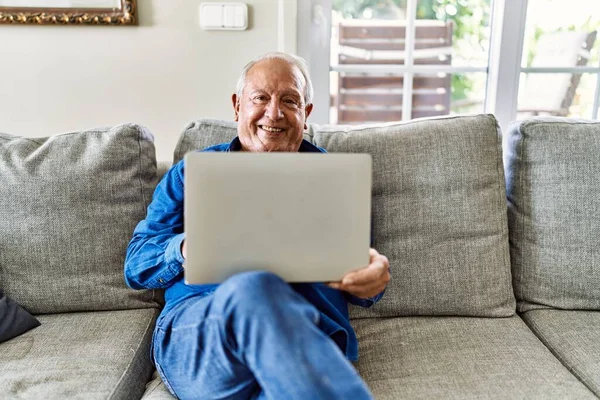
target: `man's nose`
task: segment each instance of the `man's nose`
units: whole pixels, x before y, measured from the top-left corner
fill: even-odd
[[[278,99],[272,98],[269,102],[267,106],[266,112],[266,116],[272,120],[277,120],[282,118],[283,117],[283,113],[280,106]]]

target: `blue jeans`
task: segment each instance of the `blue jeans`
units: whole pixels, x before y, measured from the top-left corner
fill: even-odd
[[[275,275],[265,272],[247,272],[233,276],[221,284],[212,295],[184,300],[158,321],[154,336],[154,356],[157,369],[165,384],[173,394],[181,399],[351,399],[355,400],[372,399],[369,390],[354,368],[334,342],[318,328],[319,312],[288,284]]]

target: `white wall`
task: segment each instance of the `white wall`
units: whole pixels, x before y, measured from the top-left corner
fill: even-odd
[[[133,121],[146,126],[155,136],[158,159],[171,161],[176,139],[188,122],[201,117],[233,119],[231,99],[239,73],[247,61],[265,52],[278,49],[278,13],[282,0],[242,0],[249,5],[250,23],[247,31],[204,31],[199,26],[198,10],[201,0],[138,0],[140,25],[136,27],[26,26],[0,25],[0,132],[33,137]]]

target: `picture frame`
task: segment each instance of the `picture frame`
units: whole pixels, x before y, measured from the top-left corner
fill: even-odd
[[[0,24],[37,25],[104,25],[113,26],[138,25],[137,8],[137,0],[98,0],[85,2],[81,0],[0,0]]]

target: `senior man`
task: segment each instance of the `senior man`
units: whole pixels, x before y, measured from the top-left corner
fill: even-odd
[[[186,285],[182,277],[187,246],[183,226],[184,161],[173,165],[158,185],[145,219],[137,225],[127,251],[125,274],[126,282],[133,288],[164,288],[166,304],[157,321],[153,339],[153,357],[157,370],[168,389],[178,398],[225,399],[371,399],[371,394],[351,363],[358,358],[358,344],[348,316],[348,302],[367,308],[380,299],[390,278],[388,259],[371,248],[369,265],[346,275],[340,282],[289,284],[273,274],[265,272],[246,272],[235,275],[218,285]],[[312,86],[303,59],[284,53],[269,53],[250,63],[243,70],[232,98],[238,135],[232,142],[209,147],[203,151],[300,152],[326,152],[302,139],[311,108]]]

